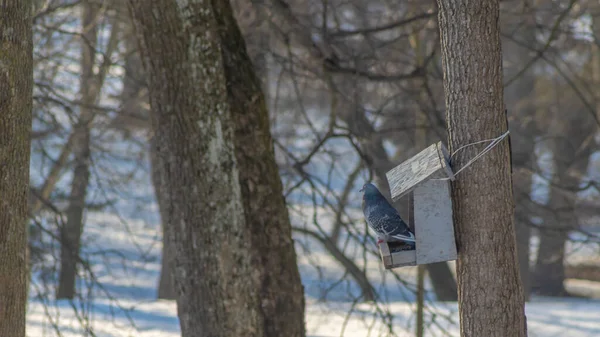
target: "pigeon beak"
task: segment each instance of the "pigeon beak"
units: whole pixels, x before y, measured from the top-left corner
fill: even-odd
[[[359,191],[359,192],[363,192],[365,189],[364,185]]]

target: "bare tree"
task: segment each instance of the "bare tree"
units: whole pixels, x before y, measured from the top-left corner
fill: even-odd
[[[304,301],[291,238],[291,231],[275,163],[269,129],[268,117],[258,78],[254,74],[228,1],[202,2],[198,1],[180,2],[156,1],[151,4],[144,1],[133,0],[130,7],[134,18],[148,75],[153,119],[162,190],[167,202],[166,232],[176,247],[173,261],[179,318],[183,336],[304,336],[303,308]],[[275,279],[272,274],[275,267],[280,272]]]
[[[509,145],[505,140],[463,172],[453,184],[452,192],[454,216],[459,252],[457,267],[461,336],[526,336],[526,324],[524,312],[524,301],[519,274],[514,226],[514,205],[512,191]],[[451,149],[455,150],[467,144],[499,136],[508,129],[503,100],[502,65],[501,46],[499,30],[499,2],[495,0],[472,2],[461,0],[446,1],[438,0],[449,141]],[[463,167],[476,153],[478,146],[469,148],[457,153],[453,162],[456,167]]]
[[[25,337],[25,320],[27,297],[27,241],[26,224],[28,205],[29,181],[30,140],[32,114],[33,62],[31,16],[31,1],[10,0],[0,3],[0,218],[0,256],[2,260],[0,266],[0,336]]]

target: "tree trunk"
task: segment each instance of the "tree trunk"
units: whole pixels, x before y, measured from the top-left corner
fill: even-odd
[[[31,11],[32,2],[19,0],[7,0],[0,5],[0,255],[1,259],[0,268],[0,336],[25,337],[27,293],[27,262],[26,258],[27,238],[26,225],[28,206],[29,180],[30,139],[32,116],[32,96],[33,78]]]
[[[549,118],[552,122],[549,128],[553,137],[549,144],[554,165],[553,176],[547,210],[543,213],[544,225],[539,231],[540,238],[533,285],[535,292],[545,296],[569,296],[564,286],[565,276],[565,268],[564,263],[566,242],[570,231],[579,226],[578,217],[576,213],[577,189],[589,179],[587,172],[590,156],[597,151],[594,137],[597,132],[597,125],[592,116],[585,114],[565,114],[559,100],[553,115]],[[592,50],[592,80],[600,80],[600,75],[599,65],[600,59],[600,53],[597,47]],[[599,35],[598,25],[593,23],[592,28],[595,36]],[[600,100],[596,99],[596,116],[600,110]]]
[[[73,131],[73,142],[74,168],[68,207],[66,212],[67,220],[65,226],[60,229],[61,251],[61,263],[59,277],[59,283],[56,295],[57,299],[70,299],[74,298],[76,288],[77,268],[79,259],[80,241],[83,230],[83,214],[85,209],[87,190],[89,184],[90,168],[90,136],[91,125],[95,116],[94,108],[100,93],[110,62],[110,58],[118,43],[118,26],[113,22],[111,33],[106,48],[104,62],[100,65],[98,73],[94,74],[98,30],[97,25],[98,5],[88,0],[83,2],[82,19],[81,66],[80,88],[79,93],[81,100],[78,119]]]
[[[67,222],[60,232],[61,246],[61,263],[59,277],[59,283],[56,295],[57,299],[72,299],[75,294],[77,269],[80,245],[80,240],[83,228],[83,215],[90,173],[89,167],[90,155],[90,125],[92,117],[91,105],[95,102],[88,97],[94,86],[92,82],[94,78],[93,70],[97,35],[97,28],[94,22],[96,13],[91,4],[84,1],[82,15],[81,69],[80,88],[80,93],[82,101],[78,123],[74,127],[74,168],[68,207],[66,212],[67,216]]]
[[[125,73],[123,79],[123,88],[120,96],[121,106],[119,113],[112,121],[112,126],[121,130],[124,134],[128,135],[133,131],[141,129],[150,132],[149,118],[150,112],[146,107],[148,101],[147,88],[144,83],[145,75],[133,24],[129,22],[125,27],[125,44],[127,51],[125,62]],[[176,300],[172,267],[172,258],[174,249],[168,235],[166,233],[165,226],[170,223],[166,219],[166,206],[162,191],[158,156],[154,137],[150,134],[149,141],[148,154],[150,166],[152,184],[155,192],[155,197],[159,211],[162,235],[162,255],[161,268],[157,290],[157,299]],[[127,6],[124,2],[121,6]]]
[[[164,188],[160,174],[161,170],[159,166],[160,162],[158,159],[157,149],[154,143],[156,139],[151,139],[149,153],[150,160],[152,181],[159,210],[161,221],[161,227],[163,234],[163,239],[161,268],[157,293],[157,297],[160,299],[175,300],[176,298],[173,270],[174,249],[170,234],[168,236],[166,226],[172,223],[166,219],[168,215],[167,210],[166,199],[163,193]]]
[[[131,10],[142,47],[144,63],[148,73],[152,113],[163,194],[167,201],[167,233],[176,249],[173,260],[179,319],[183,336],[304,336],[303,308],[304,300],[291,237],[291,231],[274,157],[267,114],[259,83],[252,69],[228,2],[188,1],[152,1],[130,0]]]
[[[235,154],[239,166],[240,182],[246,220],[253,248],[252,252],[259,263],[254,267],[259,269],[260,277],[259,288],[265,327],[264,336],[305,336],[303,287],[297,265],[291,227],[278,168],[275,160],[274,145],[270,130],[269,116],[264,95],[261,90],[261,81],[254,71],[251,61],[246,51],[245,43],[233,15],[229,1],[211,0],[220,28],[220,34],[229,101],[235,128]]]
[[[439,263],[426,264],[427,273],[430,279],[437,301],[458,301],[457,287],[457,283],[447,262],[439,262]]]
[[[145,107],[148,101],[147,90],[144,80],[146,75],[144,71],[138,44],[135,35],[134,25],[130,22],[126,25],[125,42],[127,50],[127,56],[125,60],[125,74],[123,80],[123,88],[121,94],[122,108],[119,115],[113,120],[114,127],[121,128],[125,135],[137,129],[145,129],[149,132],[150,125],[145,123],[149,120],[150,111]],[[162,192],[164,188],[161,183],[158,155],[154,137],[150,133],[148,152],[152,183],[155,193],[155,198],[158,206],[162,233],[162,255],[161,268],[157,290],[157,299],[176,300],[172,267],[172,261],[174,249],[165,228],[170,222],[166,220],[167,215],[166,211],[167,207]]]
[[[575,228],[577,219],[574,216],[574,202],[573,197],[568,195],[569,193],[558,188],[554,187],[550,189],[550,196],[548,206],[550,210],[544,217],[544,227],[540,229],[540,236],[538,252],[535,269],[534,290],[536,294],[547,296],[567,296],[568,294],[564,286],[565,274],[564,264],[565,248],[569,228]],[[564,171],[555,173],[556,181],[564,183],[560,178]],[[555,160],[555,169],[558,170],[560,165]]]
[[[544,227],[540,229],[540,238],[535,270],[534,289],[537,294],[548,296],[569,296],[564,286],[565,276],[564,260],[566,244],[569,232],[579,226],[576,211],[576,194],[572,191],[577,189],[581,182],[579,177],[585,176],[590,156],[595,150],[589,144],[585,143],[586,138],[593,137],[593,131],[582,128],[582,120],[562,120],[555,117],[556,122],[555,129],[557,135],[568,135],[568,137],[557,137],[552,143],[551,147],[553,154],[554,172],[548,205],[548,209],[544,214]],[[588,121],[586,125],[594,125]]]
[[[535,160],[535,136],[539,133],[533,119],[536,111],[535,78],[533,67],[527,71],[521,73],[519,78],[514,81],[506,89],[505,99],[508,105],[509,125],[512,143],[511,150],[513,170],[513,183],[515,203],[515,227],[520,274],[525,300],[529,300],[530,290],[530,239],[531,235],[530,218],[532,214],[532,209],[536,207],[531,201],[532,183],[532,176]],[[536,43],[536,32],[533,12],[529,12],[534,4],[526,1],[520,4],[518,15],[512,12],[507,13],[505,23],[507,31],[518,32],[518,40],[530,47]],[[518,44],[514,44],[512,40],[507,39],[508,49],[504,56],[505,64],[510,64],[505,70],[506,78],[512,78],[518,75],[523,69],[523,64],[532,57],[530,49]]]
[[[528,220],[531,215],[531,198],[532,174],[530,170],[532,160],[524,162],[514,158],[513,162],[515,169],[513,172],[513,182],[516,206],[515,211],[515,234],[516,238],[520,279],[522,284],[524,300],[528,301],[530,297],[531,286],[530,255],[530,250],[531,228]],[[518,146],[512,145],[512,152],[514,157],[520,156],[517,152],[531,151],[526,155],[534,157],[533,149],[535,144],[531,139],[528,143],[517,149]],[[514,127],[513,130],[518,130],[520,127]],[[520,136],[514,136],[513,140]],[[514,131],[515,134],[519,131]]]
[[[452,187],[453,209],[459,255],[457,266],[460,324],[461,336],[526,336],[526,324],[524,312],[524,301],[519,274],[513,218],[514,208],[511,181],[510,154],[506,139],[460,174]],[[499,5],[497,0],[484,0],[477,2],[462,0],[438,0],[440,29],[449,140],[451,150],[455,150],[466,144],[497,137],[506,131],[508,127],[503,103],[502,58],[498,23]],[[454,169],[462,167],[484,147],[480,145],[467,148],[457,153],[453,161]]]

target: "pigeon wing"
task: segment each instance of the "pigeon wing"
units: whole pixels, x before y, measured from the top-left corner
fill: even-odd
[[[402,219],[396,210],[390,205],[381,205],[381,204],[370,212],[369,211],[368,221],[372,228],[378,233],[390,239],[395,239],[395,241],[399,241],[414,242],[415,240],[414,234],[412,233],[406,223]]]

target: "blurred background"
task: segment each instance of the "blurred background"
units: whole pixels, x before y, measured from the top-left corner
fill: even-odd
[[[444,99],[436,2],[428,0],[231,0],[268,102],[276,153],[292,223],[307,304],[307,327],[309,336],[414,336],[417,267],[385,270],[360,209],[360,186],[371,180],[389,197],[385,173],[432,143],[446,140]],[[29,246],[31,276],[28,313],[28,336],[178,336],[179,330],[168,263],[169,242],[163,242],[159,210],[160,186],[155,186],[148,93],[135,35],[126,4],[117,0],[36,0],[34,12],[34,116],[32,140]],[[516,230],[521,274],[529,301],[526,306],[530,336],[600,336],[600,190],[599,132],[600,116],[600,2],[581,0],[534,0],[500,2],[504,66],[505,100],[511,133]],[[424,320],[426,336],[458,336],[457,296],[453,262],[426,265]],[[408,202],[404,199],[394,205],[406,217]]]

